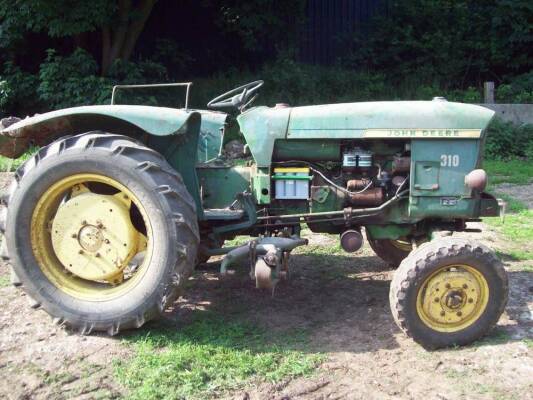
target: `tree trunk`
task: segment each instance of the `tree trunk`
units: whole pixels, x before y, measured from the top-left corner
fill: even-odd
[[[111,33],[109,27],[102,27],[102,50],[101,69],[102,75],[106,75],[111,65],[110,53],[111,47]]]
[[[138,39],[143,30],[147,20],[150,15],[153,8],[157,0],[142,0],[136,11],[137,15],[133,19],[129,26],[128,33],[126,37],[121,51],[120,58],[124,60],[129,60],[134,49]]]
[[[107,75],[114,61],[118,59],[125,60],[129,60],[132,54],[138,39],[157,0],[140,0],[132,7],[133,4],[132,0],[119,0],[117,15],[119,23],[115,26],[110,25],[102,29],[102,75]]]

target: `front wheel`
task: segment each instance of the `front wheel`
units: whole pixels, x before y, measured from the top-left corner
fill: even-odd
[[[456,345],[465,345],[485,335],[497,322],[504,310],[508,295],[508,279],[502,264],[491,250],[481,244],[467,240],[455,238],[443,238],[423,245],[413,252],[403,261],[393,277],[390,290],[390,305],[393,316],[398,326],[409,336],[426,348],[432,349]]]
[[[29,296],[33,307],[40,306],[52,316],[56,322],[72,327],[83,333],[106,331],[112,335],[123,329],[138,327],[156,316],[179,295],[180,289],[193,268],[199,239],[194,203],[181,179],[160,154],[125,136],[99,133],[90,133],[60,140],[42,149],[17,171],[8,201],[6,236],[8,255],[16,281]]]

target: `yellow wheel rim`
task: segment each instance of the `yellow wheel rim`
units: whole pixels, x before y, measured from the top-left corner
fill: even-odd
[[[416,307],[418,315],[427,326],[437,331],[444,332],[455,332],[466,328],[478,320],[486,308],[489,296],[489,289],[487,281],[479,271],[469,265],[451,265],[438,269],[425,280],[418,293]]]
[[[77,174],[62,179],[51,186],[39,199],[32,215],[31,224],[31,246],[39,267],[52,284],[62,291],[76,298],[92,301],[104,301],[119,297],[130,290],[141,280],[147,269],[152,255],[152,229],[145,210],[135,195],[126,187],[115,180],[106,176],[97,174]],[[138,211],[146,232],[146,236],[134,227],[130,212],[133,205]],[[96,193],[90,190],[91,185],[98,185],[103,193]],[[144,254],[144,258],[135,265],[135,258],[139,258]]]

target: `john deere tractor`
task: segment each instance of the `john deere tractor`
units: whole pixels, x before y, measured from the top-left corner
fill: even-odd
[[[377,255],[396,269],[390,288],[390,306],[396,323],[408,335],[427,348],[466,344],[481,337],[496,324],[506,305],[509,284],[502,264],[489,248],[472,240],[454,237],[452,233],[476,231],[468,226],[482,217],[500,215],[499,201],[485,191],[487,176],[481,165],[487,126],[494,112],[479,106],[449,102],[442,98],[425,101],[371,102],[292,107],[286,104],[251,107],[264,81],[255,81],[222,94],[206,104],[210,111],[188,108],[189,82],[184,109],[119,104],[113,104],[70,108],[5,123],[0,138],[0,154],[16,159],[32,145],[41,148],[16,171],[11,187],[2,200],[0,227],[4,235],[2,254],[12,267],[12,283],[25,291],[34,307],[42,307],[58,323],[85,333],[105,331],[113,335],[124,329],[138,328],[164,311],[179,295],[196,265],[214,255],[225,255],[219,267],[223,275],[231,265],[249,265],[251,277],[258,288],[271,289],[288,275],[291,250],[308,242],[299,235],[303,223],[312,231],[339,235],[341,247],[349,253],[359,250],[365,238]],[[224,242],[238,235],[251,235],[250,241],[242,246],[224,248]]]

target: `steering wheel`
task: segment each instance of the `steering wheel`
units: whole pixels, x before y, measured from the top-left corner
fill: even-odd
[[[206,106],[213,109],[220,109],[235,108],[241,110],[253,102],[256,98],[258,94],[255,92],[264,84],[264,80],[258,80],[233,89],[211,100]]]

